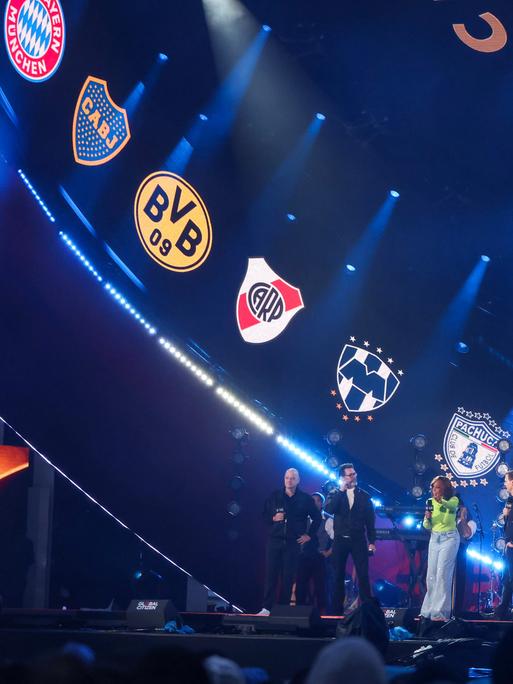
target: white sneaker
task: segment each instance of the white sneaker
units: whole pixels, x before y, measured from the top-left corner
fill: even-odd
[[[264,617],[270,616],[270,612],[268,609],[264,608],[263,607],[259,613],[257,613],[257,616],[266,616]]]

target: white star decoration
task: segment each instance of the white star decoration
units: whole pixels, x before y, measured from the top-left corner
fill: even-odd
[[[444,459],[443,458],[440,454],[435,454],[435,460],[436,460],[440,462]]]
[[[353,342],[353,344],[356,340],[357,339],[353,336],[350,336],[350,342]]]
[[[464,407],[458,407],[457,412],[461,414],[463,414],[465,410],[464,411]]]
[[[380,354],[382,353],[382,349],[381,347],[377,347],[376,350],[376,352]]]
[[[387,358],[387,361],[389,364],[393,364],[394,362],[393,358]]]
[[[401,376],[405,373],[401,370],[398,370],[398,375]]]
[[[363,343],[366,348],[368,348],[370,345],[370,343],[366,340],[365,339],[364,343]]]

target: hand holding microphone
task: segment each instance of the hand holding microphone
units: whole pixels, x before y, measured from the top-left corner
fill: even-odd
[[[433,503],[432,498],[428,498],[426,502],[425,513],[425,518],[429,520],[432,518],[433,507]]]
[[[273,522],[283,522],[285,519],[285,513],[283,508],[277,508],[275,513],[272,518]]]

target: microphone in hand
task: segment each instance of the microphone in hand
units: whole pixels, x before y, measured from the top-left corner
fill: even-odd
[[[425,516],[428,520],[432,517],[433,507],[433,503],[432,498],[428,498],[426,502],[425,512]]]

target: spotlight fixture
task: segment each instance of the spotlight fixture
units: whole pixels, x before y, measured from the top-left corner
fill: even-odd
[[[321,121],[323,121],[327,118],[326,117],[325,115],[321,113],[317,113],[316,116],[317,119]]]
[[[509,494],[506,488],[507,487],[502,486],[498,491],[496,496],[498,501],[502,503],[507,501]]]
[[[238,475],[235,475],[232,479],[230,483],[230,485],[231,489],[235,491],[239,491],[244,487],[245,483],[243,478]]]
[[[349,273],[353,273],[356,271],[356,267],[353,265],[348,263],[345,267],[346,269]]]
[[[241,507],[239,503],[235,501],[231,501],[228,505],[227,507],[227,511],[231,517],[236,517],[240,514],[241,508]]]
[[[486,263],[490,262],[490,257],[486,255],[481,255],[481,261],[485,262]]]
[[[509,470],[509,468],[508,464],[504,461],[500,461],[496,467],[495,470],[496,473],[499,478],[504,478],[506,474]]]
[[[237,441],[239,442],[244,441],[246,441],[249,436],[249,435],[245,428],[241,426],[234,426],[230,431],[231,436]]]
[[[296,215],[292,213],[287,213],[287,215],[286,216],[288,221],[292,222],[296,221]]]
[[[265,24],[263,25],[262,26],[262,30],[267,33],[272,31],[271,27],[269,25]]]
[[[391,190],[390,192],[390,196],[394,198],[398,198],[400,197],[400,193],[399,192],[395,190]]]
[[[497,447],[500,452],[504,454],[505,453],[509,451],[511,447],[511,443],[506,439],[500,439],[497,444]]]
[[[418,434],[410,438],[410,443],[415,449],[419,451],[424,449],[426,447],[427,443],[427,438],[422,434]]]
[[[339,486],[337,482],[333,480],[328,480],[322,485],[321,490],[323,494],[328,495],[332,492],[338,490]]]
[[[158,62],[163,64],[164,63],[168,61],[168,56],[164,53],[159,53],[158,56]]]
[[[371,501],[373,504],[375,508],[382,508],[383,506],[384,505],[382,500],[378,498],[375,497],[371,497]]]
[[[468,354],[470,350],[470,348],[465,342],[461,341],[459,341],[455,346],[457,352],[461,354]]]
[[[325,436],[325,441],[331,446],[336,446],[341,441],[342,437],[342,435],[340,431],[335,428],[331,429]]]
[[[493,544],[493,548],[500,553],[504,553],[504,551],[506,547],[506,541],[504,537],[497,537],[494,542]]]
[[[208,120],[208,116],[206,114],[202,113],[199,114],[199,119],[204,122]]]
[[[423,460],[419,458],[418,460],[417,458],[414,464],[413,469],[416,475],[424,475],[427,469],[427,465],[426,464]]]
[[[410,492],[413,497],[417,499],[421,498],[424,494],[424,490],[422,486],[418,484],[416,484],[411,488]]]
[[[334,454],[329,454],[326,459],[326,462],[330,469],[334,470],[338,468],[341,464],[341,462],[339,458]]]

